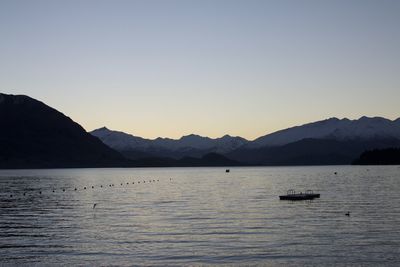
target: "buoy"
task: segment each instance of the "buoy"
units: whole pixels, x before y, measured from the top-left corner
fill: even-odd
[[[42,194],[41,190],[40,192],[39,190],[39,194]]]
[[[337,172],[334,172],[335,175],[337,175]]]
[[[26,194],[24,191],[23,195],[25,196]]]
[[[127,182],[127,185],[129,185],[129,182]]]
[[[102,188],[103,186],[104,185],[99,186]]]
[[[77,191],[77,188],[73,189],[76,191]]]
[[[93,189],[94,187],[95,186],[90,187]]]
[[[94,210],[97,204],[98,203],[96,203],[94,203],[93,208]]]
[[[10,197],[11,198],[14,196],[11,194]]]
[[[53,192],[55,192],[54,188],[52,191]]]
[[[349,211],[344,215],[349,216],[350,216],[350,212]]]
[[[86,187],[84,187],[84,190],[86,190]]]
[[[63,192],[65,192],[65,189],[63,189]]]

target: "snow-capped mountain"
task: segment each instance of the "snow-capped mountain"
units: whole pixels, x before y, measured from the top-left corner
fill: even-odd
[[[162,157],[179,159],[183,157],[201,157],[208,153],[220,153],[231,159],[252,164],[268,165],[293,164],[348,164],[366,150],[377,148],[396,147],[400,145],[400,118],[396,120],[391,120],[379,117],[362,117],[356,120],[332,118],[282,130],[260,137],[253,141],[248,141],[243,138],[226,135],[220,138],[213,139],[192,134],[184,136],[179,139],[159,138],[152,140],[139,137],[116,131],[112,131],[106,128],[101,128],[90,133],[99,138],[107,145],[117,150],[130,159],[135,159],[147,157]]]
[[[89,133],[94,136],[98,137],[101,141],[110,147],[120,151],[122,150],[141,149],[148,148],[146,147],[150,146],[151,140],[131,135],[123,132],[110,130],[106,127],[102,127]]]
[[[105,127],[92,131],[91,134],[97,137],[110,147],[120,151],[127,151],[132,150],[146,152],[153,154],[157,151],[189,151],[198,150],[210,152],[227,153],[236,149],[249,142],[245,139],[240,137],[233,137],[228,135],[222,136],[224,137],[214,139],[193,134],[181,137],[180,139],[161,138],[151,139],[146,139],[117,131],[110,130]]]
[[[361,117],[360,119],[355,120],[332,118],[286,129],[269,134],[258,138],[250,143],[249,147],[281,146],[308,138],[321,139],[330,139],[342,141],[349,140],[365,140],[381,138],[393,138],[400,139],[400,118],[396,120],[391,120],[379,117],[375,117],[371,118],[367,117]]]

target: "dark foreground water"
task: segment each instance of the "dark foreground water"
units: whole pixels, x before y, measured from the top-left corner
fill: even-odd
[[[0,264],[75,265],[220,265],[385,265],[400,266],[400,166],[379,167],[331,166],[327,167],[231,168],[230,174],[222,168],[181,168],[32,170],[0,171]],[[321,198],[310,202],[297,202],[279,201],[278,196],[291,188],[299,190],[312,189],[321,193]],[[350,217],[344,215],[347,211],[351,212]]]

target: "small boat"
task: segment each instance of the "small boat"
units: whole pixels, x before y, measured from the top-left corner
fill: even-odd
[[[289,190],[288,190],[286,195],[283,195],[279,196],[280,200],[291,200],[295,201],[300,200],[311,200],[315,198],[320,198],[320,194],[317,194],[312,191],[313,190],[308,190],[305,192],[296,193],[295,190],[291,189]]]
[[[230,169],[226,169],[226,171],[224,172],[229,173],[230,171]]]

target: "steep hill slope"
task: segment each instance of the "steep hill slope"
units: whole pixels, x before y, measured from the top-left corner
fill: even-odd
[[[79,125],[63,114],[39,101],[24,95],[12,95],[0,94],[0,168],[46,168],[69,167],[91,167],[124,166],[129,162],[119,153],[110,148],[104,144],[97,138],[89,134]]]

